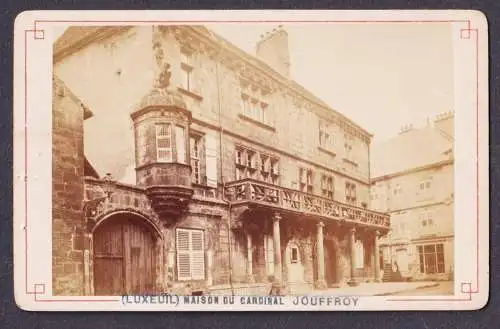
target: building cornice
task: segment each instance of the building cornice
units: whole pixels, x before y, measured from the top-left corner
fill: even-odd
[[[371,184],[381,181],[385,181],[396,177],[414,173],[427,170],[433,169],[448,165],[453,165],[454,161],[454,159],[449,159],[445,160],[429,164],[422,166],[411,168],[406,170],[393,173],[372,178],[371,179]]]

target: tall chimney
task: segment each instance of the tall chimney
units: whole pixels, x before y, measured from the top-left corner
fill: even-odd
[[[281,25],[271,31],[261,36],[261,40],[256,44],[256,55],[278,72],[284,76],[290,77],[290,63],[288,39],[288,34]]]

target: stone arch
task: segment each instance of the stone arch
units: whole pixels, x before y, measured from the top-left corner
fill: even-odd
[[[154,293],[163,291],[164,272],[163,268],[164,258],[163,234],[159,223],[144,212],[134,209],[114,209],[100,215],[96,220],[89,233],[90,241],[91,260],[87,270],[89,274],[89,284],[91,288],[91,293],[101,295],[111,292],[120,293]],[[109,256],[120,260],[119,264],[106,260]],[[107,273],[115,273],[109,278]]]
[[[295,285],[299,285],[304,283],[306,278],[305,269],[307,265],[308,259],[306,253],[306,245],[297,238],[293,237],[285,244],[282,254],[283,274],[283,281],[288,284]],[[295,259],[293,261],[293,255]],[[293,254],[296,252],[294,256]]]
[[[158,239],[163,239],[163,233],[162,235],[161,225],[157,219],[142,211],[138,209],[126,208],[116,208],[104,213],[97,217],[94,224],[91,229],[91,235],[95,232],[97,228],[107,221],[107,220],[116,216],[117,215],[127,215],[134,216],[143,221],[143,223],[151,229],[155,234]]]

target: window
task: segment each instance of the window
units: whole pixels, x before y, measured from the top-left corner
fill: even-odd
[[[299,183],[300,183],[299,187],[300,191],[311,193],[313,193],[313,181],[314,183],[313,175],[313,171],[309,169],[299,168]]]
[[[420,213],[420,224],[422,229],[422,233],[425,234],[429,234],[434,233],[435,228],[435,224],[433,218],[433,212],[429,210],[425,210]]]
[[[354,142],[354,137],[350,134],[345,134],[344,137],[344,147],[347,159],[351,159],[353,146]]]
[[[242,94],[241,99],[242,109],[242,113],[246,116],[263,123],[267,123],[267,111],[268,105],[264,102],[260,101],[259,99],[246,94]]]
[[[204,233],[202,230],[190,229],[176,229],[176,243],[177,265],[177,272],[178,280],[205,280],[205,267],[204,244]]]
[[[266,174],[269,172],[269,157],[261,154],[260,158],[261,162],[260,163],[260,167],[261,173]]]
[[[236,149],[236,180],[247,178],[256,178],[256,173],[259,169],[257,157],[257,152],[243,147],[237,146]]]
[[[429,189],[431,188],[432,178],[428,178],[428,179],[421,180],[419,186],[420,190],[424,190]]]
[[[443,244],[431,244],[427,245],[422,245],[416,246],[419,254],[419,258],[420,272],[426,274],[430,274],[443,273],[445,272],[444,249]]]
[[[201,177],[201,170],[200,166],[201,156],[201,136],[196,136],[194,135],[190,137],[190,154],[191,158],[192,178],[192,182],[196,184],[200,184],[202,182]]]
[[[171,124],[156,124],[156,136],[157,158],[157,162],[172,162],[172,156],[171,133]]]
[[[346,189],[345,193],[346,197],[346,202],[349,204],[356,205],[357,198],[356,193],[356,185],[352,183],[346,182]]]
[[[270,161],[271,165],[270,169],[271,173],[271,183],[275,185],[279,185],[279,159],[276,158],[272,158]]]
[[[402,189],[400,185],[401,184],[396,184],[396,185],[394,189],[394,195],[400,195],[402,193]]]
[[[428,178],[421,179],[419,183],[419,188],[417,194],[421,198],[426,198],[426,199],[431,197],[432,188],[433,178],[431,177],[426,177]]]
[[[192,57],[191,53],[185,51],[181,51],[181,87],[186,90],[193,92],[192,77],[193,70],[192,61]]]
[[[330,130],[330,128],[327,123],[321,120],[320,119],[319,128],[319,145],[324,148],[328,149],[332,149],[334,145],[334,138],[333,134]]]
[[[322,188],[322,195],[326,197],[332,199],[334,198],[334,180],[332,176],[323,175],[322,178],[322,184],[321,182]]]
[[[290,261],[292,264],[299,263],[299,252],[298,247],[294,246],[290,248]]]
[[[177,160],[178,163],[186,163],[186,150],[185,131],[184,127],[178,126],[176,126],[175,135],[176,144]]]

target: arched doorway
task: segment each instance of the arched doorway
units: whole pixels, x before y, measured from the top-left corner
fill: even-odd
[[[137,215],[129,213],[119,213],[108,218],[93,231],[93,265],[94,291],[95,295],[117,295],[126,294],[153,293],[156,287],[156,239],[153,229],[145,223],[145,219]]]
[[[287,280],[289,285],[300,285],[304,283],[304,263],[303,265],[304,260],[302,256],[302,251],[297,243],[293,242],[289,242],[287,246],[285,252],[285,257],[287,273]]]
[[[327,238],[324,242],[325,273],[325,280],[328,287],[338,284],[339,280],[338,273],[338,246],[337,241],[331,238]]]

